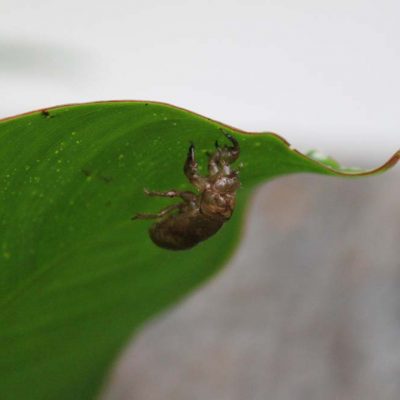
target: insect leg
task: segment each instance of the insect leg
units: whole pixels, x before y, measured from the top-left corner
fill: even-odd
[[[177,197],[179,196],[179,192],[175,190],[171,190],[163,192],[157,191],[151,191],[147,189],[144,189],[144,193],[149,196],[158,197],[166,197],[170,198]]]
[[[221,151],[219,147],[220,146],[216,146],[217,150],[213,153],[207,153],[208,157],[209,157],[208,166],[208,171],[210,176],[214,176],[215,175],[219,172],[220,168],[220,159]]]
[[[175,204],[167,207],[163,209],[158,213],[154,214],[146,213],[138,213],[130,218],[133,220],[138,219],[156,219],[162,217],[179,208],[181,204]]]
[[[238,141],[231,135],[223,130],[222,131],[224,134],[231,142],[232,146],[226,146],[221,147],[217,140],[215,144],[216,151],[209,155],[208,171],[210,176],[215,176],[218,172],[223,171],[224,174],[230,174],[230,169],[229,165],[235,161],[239,156],[240,149]]]
[[[154,191],[150,191],[146,189],[144,189],[145,194],[149,196],[166,197],[171,198],[176,197],[180,197],[184,200],[189,202],[193,201],[197,198],[196,197],[195,193],[188,191],[184,191],[172,190],[164,192]]]
[[[196,187],[200,190],[204,190],[206,186],[207,182],[205,178],[201,176],[198,172],[198,165],[195,159],[195,153],[193,144],[191,144],[188,153],[186,161],[184,165],[184,172],[189,181]]]
[[[223,133],[232,144],[232,146],[225,146],[222,150],[221,158],[223,158],[226,162],[230,164],[237,160],[240,154],[240,148],[237,139],[227,132],[223,130],[222,131]]]

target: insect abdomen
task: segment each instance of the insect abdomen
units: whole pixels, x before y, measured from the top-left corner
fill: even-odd
[[[192,247],[216,233],[224,223],[224,219],[213,219],[198,213],[197,214],[188,216],[184,214],[173,215],[151,226],[149,232],[151,238],[155,244],[161,247],[172,250],[181,250],[188,249]]]

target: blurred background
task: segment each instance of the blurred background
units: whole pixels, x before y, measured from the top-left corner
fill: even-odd
[[[53,1],[1,0],[0,5],[0,117],[65,103],[120,99],[144,99],[171,103],[245,130],[278,132],[301,151],[316,147],[348,166],[374,167],[386,160],[399,147],[400,61],[400,2],[393,0],[329,0],[227,0],[213,1],[175,0]],[[395,170],[383,176],[355,181],[309,176],[287,177],[261,188],[251,208],[242,246],[222,274],[180,306],[148,326],[120,358],[104,394],[104,400],[203,399],[328,399],[398,399],[400,390],[400,268],[398,244],[400,240],[399,172]]]
[[[307,175],[296,175],[274,181],[260,188],[252,204],[240,248],[231,261],[217,277],[176,308],[154,321],[129,345],[116,366],[110,385],[101,400],[208,400],[399,400],[400,390],[400,276],[399,245],[400,241],[399,172],[393,171],[383,176],[353,181]]]

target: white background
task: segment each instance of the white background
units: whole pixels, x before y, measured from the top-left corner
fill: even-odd
[[[0,117],[65,103],[115,99],[145,99],[172,103],[245,130],[278,132],[299,149],[317,148],[346,162],[356,161],[372,167],[388,158],[399,146],[400,140],[400,23],[400,2],[393,0],[334,0],[245,0],[198,1],[190,0],[156,1],[120,0],[67,0],[0,0]]]

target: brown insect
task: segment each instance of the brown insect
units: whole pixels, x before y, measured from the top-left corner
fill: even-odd
[[[229,133],[223,132],[232,145],[220,147],[217,140],[215,144],[216,148],[214,153],[208,155],[208,176],[201,176],[198,171],[198,165],[195,159],[195,153],[194,144],[190,145],[186,161],[184,165],[184,172],[189,181],[194,185],[198,192],[171,190],[163,192],[144,190],[146,195],[151,196],[170,197],[180,197],[183,202],[166,207],[156,214],[138,213],[131,219],[160,219],[150,227],[149,232],[152,241],[160,247],[172,250],[181,250],[188,249],[213,235],[221,228],[223,224],[231,218],[235,205],[236,192],[240,186],[238,171],[232,170],[230,166],[239,156],[240,150],[238,141]]]

